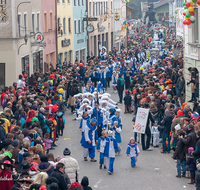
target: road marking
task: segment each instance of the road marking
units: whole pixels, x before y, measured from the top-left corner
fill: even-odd
[[[99,188],[103,189],[107,187],[109,186],[103,186],[99,187],[99,184],[104,180],[100,179],[94,186],[95,188]]]
[[[70,138],[64,138],[64,140],[70,140]]]

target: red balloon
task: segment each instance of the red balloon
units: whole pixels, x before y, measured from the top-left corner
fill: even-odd
[[[189,18],[187,21],[187,25],[190,25],[191,24],[191,20]]]
[[[200,0],[197,0],[197,4],[200,5]]]
[[[185,21],[184,19],[183,24],[186,25],[186,20]]]
[[[185,5],[186,7],[190,7],[190,3],[188,1]]]
[[[186,14],[184,11],[183,13],[184,17]]]
[[[191,16],[194,16],[194,12],[189,12]],[[185,16],[185,15],[184,14],[184,16]]]

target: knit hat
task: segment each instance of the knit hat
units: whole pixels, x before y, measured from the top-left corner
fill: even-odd
[[[92,118],[90,122],[91,123],[96,122],[98,121],[94,118]]]
[[[188,153],[191,153],[195,150],[193,149],[195,148],[191,147],[189,148],[188,149]]]
[[[67,148],[65,148],[63,152],[63,154],[64,156],[72,154],[71,153],[71,151]]]
[[[12,143],[13,146],[17,146],[19,144],[19,140],[15,139]]]
[[[111,108],[110,111],[113,115],[116,111],[116,109],[115,108]]]
[[[56,157],[56,161],[59,162],[62,158],[63,157],[59,155]]]
[[[192,119],[194,119],[198,120],[199,118],[199,114],[197,112],[193,112],[195,113],[191,114]]]
[[[125,94],[128,94],[128,90],[127,91],[126,89]]]
[[[32,119],[32,123],[33,122],[39,121],[37,117],[33,117]]]
[[[4,124],[5,122],[5,120],[4,119],[0,119],[0,124]]]
[[[129,141],[130,144],[133,139],[135,143],[135,141],[134,137],[131,137]]]
[[[42,155],[40,156],[41,162],[48,162],[48,158],[47,155]]]

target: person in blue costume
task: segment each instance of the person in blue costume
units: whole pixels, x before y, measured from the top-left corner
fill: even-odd
[[[100,152],[100,160],[99,165],[100,163],[100,169],[102,169],[102,165],[104,165],[104,169],[107,169],[106,165],[106,161],[104,159],[104,153],[106,142],[107,133],[104,129],[102,132],[102,136],[100,137],[99,137],[97,145],[96,149],[97,147],[98,152]]]
[[[88,114],[91,114],[91,118],[95,118],[97,119],[97,123],[98,127],[97,126],[98,130],[97,128],[98,137],[102,136],[101,135],[103,122],[103,113],[101,109],[99,108],[99,104],[97,100],[95,103],[95,108],[94,108],[90,110],[88,110]],[[98,112],[98,117],[97,115]]]
[[[115,153],[119,152],[118,151],[118,148],[117,143],[115,138],[113,138],[113,133],[110,129],[108,132],[108,137],[106,139],[106,143],[105,147],[104,154],[106,158],[106,162],[107,162],[109,166],[108,168],[108,172],[111,176],[113,174],[114,170],[113,166],[114,166],[115,157]]]
[[[65,117],[63,112],[62,111],[62,107],[59,107],[59,109],[57,113],[56,114],[57,122],[58,134],[61,136],[63,136],[63,130],[65,126]]]
[[[122,143],[121,136],[121,131],[122,131],[121,127],[118,126],[118,122],[116,121],[114,121],[114,124],[111,129],[110,127],[110,130],[113,131],[113,136],[116,140],[118,147],[118,155],[119,155],[122,149],[121,146],[121,141]]]
[[[106,87],[106,78],[107,70],[104,65],[103,67],[102,65],[101,70],[101,76],[100,74],[101,78],[101,83],[105,89]]]
[[[114,125],[114,121],[117,121],[117,118],[115,114],[116,110],[115,108],[110,108],[109,113],[110,111],[109,121],[112,125],[113,126]]]
[[[107,87],[110,87],[110,83],[112,76],[112,70],[113,72],[112,66],[110,63],[108,66],[109,71],[106,73],[106,79]]]
[[[90,118],[87,113],[88,112],[83,112],[83,113],[80,123],[79,130],[82,131],[82,135],[87,125],[88,123],[89,125],[90,119]],[[72,120],[78,120],[76,118]]]
[[[135,144],[135,141],[133,137],[131,137],[129,143],[127,147],[127,151],[126,152],[127,156],[130,156],[131,160],[131,165],[132,167],[136,166],[137,156],[139,156],[139,152],[140,152],[138,147],[137,144],[136,142]]]
[[[92,73],[91,76],[90,74],[91,79],[94,84],[95,88],[97,85],[97,83],[100,79],[100,75],[99,70],[95,65]]]
[[[107,62],[106,61],[106,57],[107,53],[106,52],[106,48],[104,47],[102,47],[102,50],[100,54],[101,57],[100,61],[103,63]]]
[[[95,162],[98,160],[95,160],[95,143],[97,143],[98,139],[97,128],[97,124],[96,126],[97,120],[94,118],[92,118],[85,128],[83,134],[81,141],[81,145],[83,146],[83,153],[84,161],[87,161],[88,154],[89,152],[89,157],[92,159],[89,161],[93,162]]]

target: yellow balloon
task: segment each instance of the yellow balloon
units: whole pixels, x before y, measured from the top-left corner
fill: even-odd
[[[193,12],[194,8],[191,6],[188,8],[189,12]]]
[[[186,17],[185,17],[186,20],[190,19]]]

